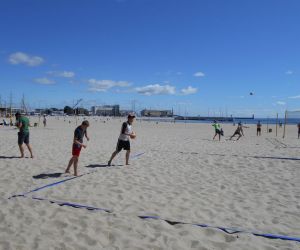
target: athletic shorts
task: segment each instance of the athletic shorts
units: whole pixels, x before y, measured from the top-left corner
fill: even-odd
[[[239,132],[235,132],[234,135],[238,135],[241,136],[243,135]]]
[[[261,132],[261,128],[257,128],[257,132]]]
[[[21,145],[24,143],[27,144],[29,144],[29,133],[19,132],[18,133],[18,144]]]
[[[217,129],[215,131],[216,134],[221,134],[221,130]]]
[[[122,149],[126,150],[130,150],[130,141],[128,140],[129,141],[118,140],[117,146],[116,149],[118,152],[122,150]]]
[[[81,146],[73,145],[72,150],[72,155],[75,156],[79,157],[82,147]]]

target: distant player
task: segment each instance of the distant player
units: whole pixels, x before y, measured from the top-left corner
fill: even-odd
[[[46,115],[44,115],[43,120],[43,124],[45,128],[47,124],[47,122]]]
[[[110,166],[112,161],[115,157],[122,149],[126,150],[126,165],[129,165],[130,149],[131,151],[130,144],[130,139],[134,139],[136,136],[134,132],[132,130],[132,126],[135,116],[134,114],[130,114],[129,113],[127,122],[124,122],[122,125],[121,131],[119,136],[118,141],[116,148],[116,149],[112,154],[110,159],[108,162],[108,166]]]
[[[218,134],[219,137],[219,142],[221,139],[221,133],[222,135],[221,127],[219,123],[217,123],[216,119],[212,125],[213,126],[215,130],[215,134],[213,138],[213,141]]]
[[[88,146],[84,144],[83,145],[83,141],[84,135],[89,142],[89,138],[87,134],[87,129],[89,126],[89,122],[85,120],[85,121],[81,122],[83,123],[75,129],[74,134],[72,150],[72,157],[69,162],[67,169],[66,168],[65,173],[70,173],[70,169],[73,164],[74,166],[74,175],[77,176],[78,176],[78,174],[77,170],[79,158],[82,147],[85,148]]]
[[[244,136],[242,123],[240,122],[239,121],[238,126],[235,131],[233,135],[231,136],[230,140],[237,135],[238,135],[237,141],[238,140],[243,136]]]
[[[257,136],[261,136],[261,130],[262,126],[260,122],[261,121],[258,121],[257,126]]]
[[[16,125],[19,129],[18,136],[18,141],[19,149],[21,154],[21,158],[24,158],[24,153],[23,142],[26,145],[30,153],[32,159],[34,157],[32,151],[32,149],[29,143],[29,129],[30,123],[28,118],[22,115],[18,112],[15,114],[16,118]]]
[[[298,140],[300,137],[300,124],[299,122],[297,126],[298,128]]]

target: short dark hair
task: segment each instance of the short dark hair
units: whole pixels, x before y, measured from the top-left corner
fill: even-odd
[[[135,118],[136,117],[135,114],[131,113],[129,114],[128,115],[128,119],[131,118]]]
[[[16,115],[14,116],[19,117],[21,115],[20,112],[18,112],[14,114]]]
[[[85,120],[82,122],[82,125],[87,126],[89,126],[89,121]]]

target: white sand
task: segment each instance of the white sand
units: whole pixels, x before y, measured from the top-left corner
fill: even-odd
[[[17,144],[17,129],[0,127],[1,144],[0,149],[0,205],[0,249],[58,249],[199,249],[203,250],[222,249],[264,249],[268,250],[283,249],[300,249],[300,243],[256,237],[250,234],[229,235],[219,230],[202,228],[189,225],[171,225],[163,221],[141,220],[137,215],[155,215],[174,221],[209,224],[215,226],[236,227],[249,230],[300,237],[300,160],[290,159],[279,159],[279,157],[290,158],[299,158],[300,140],[296,139],[296,126],[288,127],[288,138],[281,140],[282,129],[278,130],[280,135],[276,141],[274,132],[266,135],[264,126],[262,137],[256,137],[254,125],[244,131],[246,136],[237,142],[224,140],[235,131],[232,125],[224,125],[225,135],[220,142],[212,140],[213,130],[210,124],[181,124],[146,122],[135,122],[134,129],[139,137],[132,143],[132,155],[143,152],[145,154],[131,161],[131,166],[124,166],[124,151],[114,162],[117,166],[109,168],[100,167],[90,168],[86,166],[105,164],[116,145],[118,135],[121,125],[120,118],[104,123],[90,118],[91,125],[89,129],[90,141],[87,149],[81,151],[79,173],[96,172],[29,195],[111,209],[113,213],[98,212],[59,206],[45,201],[38,201],[27,198],[6,199],[13,194],[19,194],[37,187],[65,179],[67,177],[36,179],[32,177],[41,174],[62,173],[70,157],[73,133],[75,126],[74,120],[70,123],[50,117],[47,128],[31,128],[31,142],[36,159],[2,158],[19,155]],[[261,156],[273,158],[257,158]],[[36,118],[31,118],[32,124]]]

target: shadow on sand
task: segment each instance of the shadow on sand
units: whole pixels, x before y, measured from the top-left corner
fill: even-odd
[[[64,173],[49,173],[47,174],[41,174],[33,176],[34,179],[42,179],[53,178],[57,178],[61,177]]]
[[[108,168],[111,167],[106,164],[91,164],[84,167],[89,168]]]
[[[109,166],[106,164],[91,164],[87,166],[84,167],[89,168],[108,168],[116,166],[124,166],[122,165],[117,165],[111,164],[113,165]]]
[[[19,158],[19,159],[22,157],[18,156],[0,156],[0,159],[15,159]],[[27,158],[29,157],[24,157]]]

